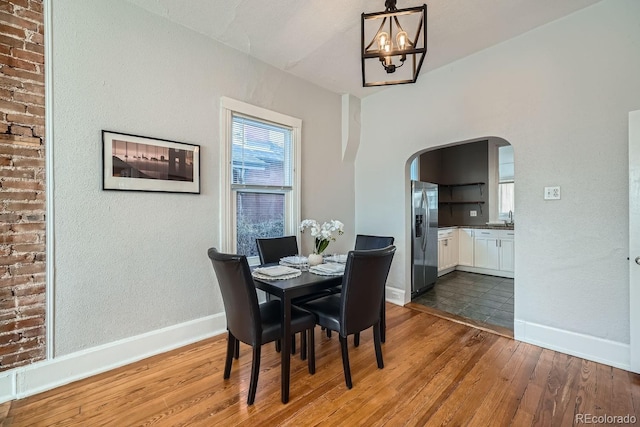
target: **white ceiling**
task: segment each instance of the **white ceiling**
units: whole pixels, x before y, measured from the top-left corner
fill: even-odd
[[[153,13],[205,35],[299,77],[338,93],[350,93],[361,98],[381,90],[381,88],[362,88],[360,55],[360,14],[384,10],[384,0],[132,0],[128,1]],[[601,0],[427,0],[427,20],[428,50],[421,74],[506,40],[595,3]],[[398,9],[422,5],[424,0],[397,0]]]

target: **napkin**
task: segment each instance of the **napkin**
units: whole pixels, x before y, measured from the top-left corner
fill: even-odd
[[[265,267],[260,268],[256,268],[254,271],[262,275],[273,277],[276,277],[294,273],[296,273],[298,270],[286,266],[279,265],[275,266]]]
[[[315,270],[322,273],[331,274],[339,274],[344,273],[345,266],[344,264],[334,263],[323,263],[325,264],[321,264],[311,267]]]

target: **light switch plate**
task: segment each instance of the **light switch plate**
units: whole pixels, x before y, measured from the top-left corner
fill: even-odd
[[[477,215],[477,211],[475,210],[471,210],[470,212],[470,216],[472,217],[476,217]]]
[[[560,186],[554,186],[552,187],[544,187],[544,200],[560,200]]]

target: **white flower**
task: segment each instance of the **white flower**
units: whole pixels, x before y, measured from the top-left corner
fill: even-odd
[[[310,234],[315,240],[315,253],[322,253],[326,248],[330,242],[336,240],[332,233],[337,232],[338,236],[344,233],[344,224],[337,220],[331,220],[320,225],[317,221],[310,219],[304,219],[300,225],[300,231],[304,232],[305,229],[310,228]]]

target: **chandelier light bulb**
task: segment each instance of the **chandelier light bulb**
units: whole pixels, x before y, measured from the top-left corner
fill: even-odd
[[[380,32],[377,38],[378,44],[378,46],[380,51],[389,51],[389,35],[385,32]]]
[[[406,32],[405,31],[401,31],[397,34],[396,39],[396,41],[398,49],[403,50],[407,47],[408,43],[408,37]]]

